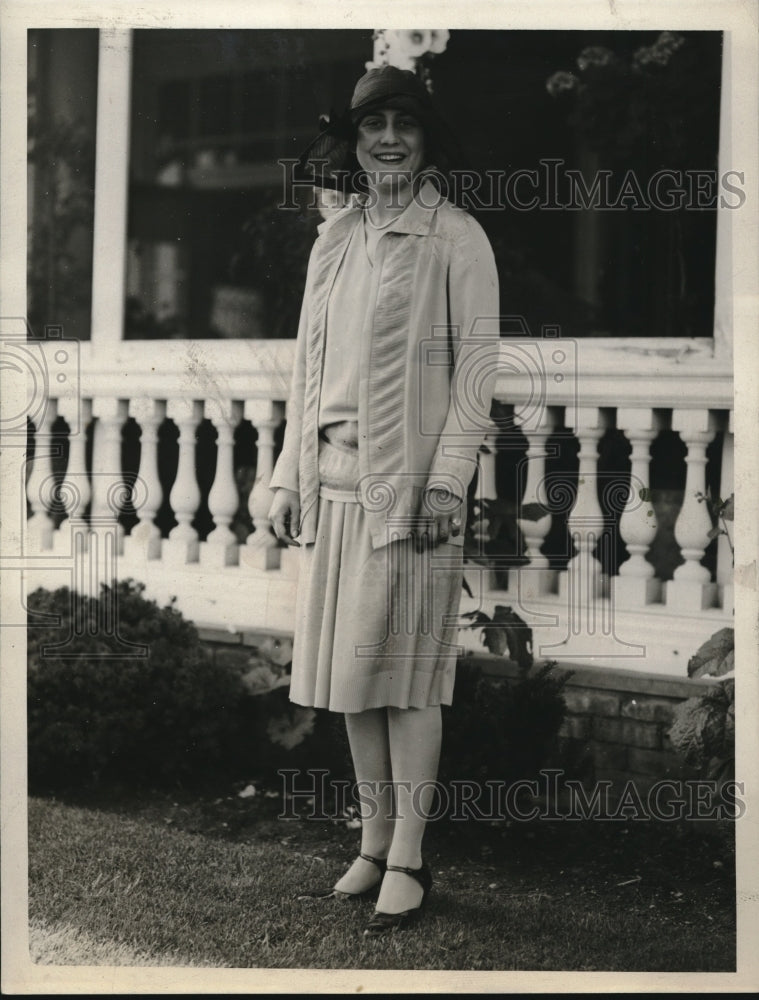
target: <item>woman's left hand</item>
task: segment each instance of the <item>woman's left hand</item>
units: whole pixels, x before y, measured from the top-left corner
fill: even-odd
[[[462,516],[463,510],[463,501],[452,494],[442,503],[439,489],[425,494],[422,505],[422,509],[429,512],[440,511],[439,513],[430,513],[420,524],[416,532],[415,538],[416,550],[420,552],[446,542],[452,537],[460,535],[463,528]]]

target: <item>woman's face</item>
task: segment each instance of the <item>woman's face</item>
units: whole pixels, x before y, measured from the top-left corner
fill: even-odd
[[[380,187],[396,184],[405,180],[409,182],[424,167],[424,132],[419,119],[409,112],[397,109],[388,108],[372,112],[362,118],[358,124],[356,154],[359,164]]]

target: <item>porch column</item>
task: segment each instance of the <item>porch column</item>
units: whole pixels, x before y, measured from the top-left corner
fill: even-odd
[[[731,358],[733,351],[733,273],[732,248],[734,207],[727,207],[723,202],[725,197],[721,191],[717,194],[714,326],[714,351],[716,357]],[[734,158],[732,136],[732,70],[733,44],[730,29],[722,32],[722,50],[718,158],[718,177],[723,177],[726,171],[741,168]]]
[[[124,28],[101,28],[99,45],[94,214],[91,341],[93,352],[103,354],[112,350],[122,340],[125,303],[127,212],[128,190],[132,31]]]

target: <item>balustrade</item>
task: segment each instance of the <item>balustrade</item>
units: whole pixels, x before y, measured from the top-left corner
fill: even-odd
[[[731,554],[726,538],[718,544],[716,575],[703,564],[713,521],[697,494],[706,492],[707,447],[719,430],[725,432],[721,458],[710,451],[710,462],[721,460],[721,494],[732,492],[733,440],[727,407],[696,405],[696,387],[685,405],[667,409],[656,392],[645,403],[629,394],[614,405],[613,393],[589,392],[586,406],[577,407],[557,390],[528,422],[519,421],[519,387],[500,385],[496,398],[513,409],[526,442],[522,495],[517,498],[516,519],[524,541],[524,566],[510,566],[506,588],[499,592],[495,574],[483,567],[473,602],[486,610],[494,603],[511,603],[536,630],[545,629],[542,655],[591,656],[598,648],[644,670],[646,644],[630,641],[649,628],[648,649],[666,620],[668,632],[681,637],[684,650],[698,627],[707,635],[728,620],[732,609]],[[110,576],[131,576],[149,584],[159,600],[176,595],[179,607],[200,623],[246,626],[287,628],[292,619],[297,559],[277,542],[268,517],[276,436],[286,410],[283,399],[262,395],[260,375],[255,397],[248,398],[229,374],[225,392],[205,401],[148,385],[131,399],[119,399],[98,388],[78,401],[53,399],[39,419],[35,457],[27,482],[30,547],[74,562],[74,585],[90,592]],[[652,547],[659,537],[652,499],[651,448],[660,432],[672,427],[687,447],[685,489],[670,545],[679,547],[683,561],[670,580],[662,581]],[[255,456],[238,455],[240,466],[255,466],[255,480],[247,501],[253,529],[242,542],[232,531],[232,522],[245,498],[235,473],[235,436],[243,420],[249,421],[256,433]],[[217,431],[215,470],[208,499],[212,528],[200,536],[197,427],[206,418]],[[630,445],[629,478],[624,457],[609,481],[622,500],[616,515],[608,495],[599,502],[599,440],[614,425]],[[498,444],[507,440],[494,424],[481,451],[477,497],[482,505],[496,498]],[[579,447],[577,476],[547,469],[561,435],[573,435]],[[169,485],[158,463],[165,459],[158,432],[167,419],[178,429],[176,476]],[[139,426],[139,455],[128,474],[121,467],[122,431],[128,416]],[[68,463],[55,488],[53,450],[60,444],[58,416],[70,425]],[[603,547],[613,536],[615,519],[626,554],[618,567]],[[137,520],[125,538],[118,517],[130,497]],[[161,532],[156,519],[165,506],[164,490],[177,525]],[[556,520],[567,516],[567,548],[559,551]],[[474,529],[474,545],[487,538],[487,509]],[[635,631],[620,638],[613,619],[621,614]],[[665,669],[675,672],[680,648],[671,648]],[[87,459],[87,426],[93,423],[93,454]],[[59,531],[51,514],[65,514]]]

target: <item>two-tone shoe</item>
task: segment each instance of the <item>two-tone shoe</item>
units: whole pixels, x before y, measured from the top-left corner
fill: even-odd
[[[390,871],[401,872],[413,878],[422,886],[423,894],[419,906],[392,914],[376,910],[364,931],[365,936],[377,936],[396,929],[405,929],[413,924],[419,918],[432,886],[432,877],[429,868],[425,865],[418,869],[395,866],[387,864],[385,870]]]
[[[345,898],[352,899],[365,899],[377,894],[387,867],[386,860],[375,858],[364,853],[360,853],[359,857],[376,866],[379,872],[379,878],[377,882],[362,892],[353,893],[337,890],[334,886],[302,891],[295,897],[300,900],[311,899]]]

